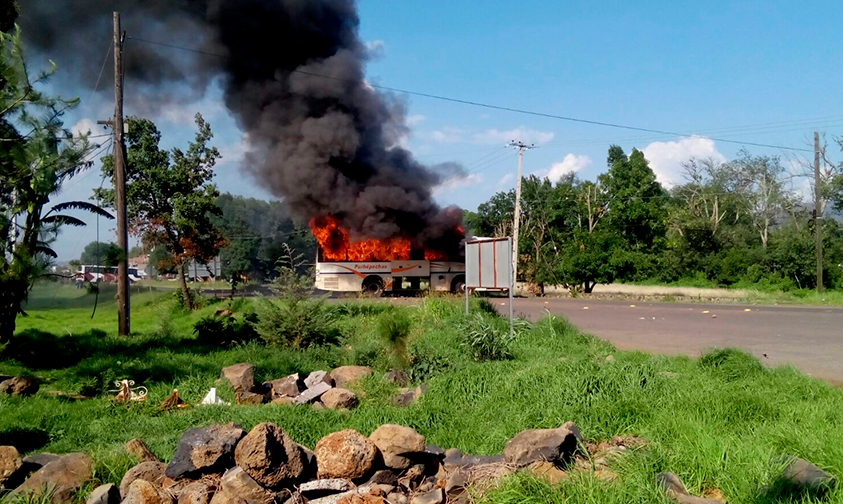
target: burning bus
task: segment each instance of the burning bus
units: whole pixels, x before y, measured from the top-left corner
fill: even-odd
[[[348,231],[340,226],[336,220],[328,216],[310,220],[311,231],[317,240],[317,255],[315,267],[315,285],[317,289],[341,292],[361,292],[376,296],[386,292],[409,292],[427,289],[434,291],[460,293],[465,289],[465,261],[440,250],[428,249],[414,246],[411,240],[404,238],[350,240]],[[463,234],[462,228],[458,227],[453,234]]]

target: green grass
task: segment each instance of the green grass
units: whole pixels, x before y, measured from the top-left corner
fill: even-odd
[[[461,344],[462,300],[430,296],[417,305],[399,306],[373,301],[332,304],[344,340],[338,346],[297,351],[253,342],[230,348],[211,347],[191,337],[191,322],[228,304],[219,302],[188,315],[175,309],[170,295],[152,292],[135,297],[132,323],[139,336],[116,338],[113,301],[101,303],[93,320],[82,294],[38,288],[29,304],[30,318],[21,320],[17,338],[0,354],[0,373],[31,373],[45,380],[44,390],[78,391],[82,384],[104,388],[111,379],[130,378],[150,388],[150,400],[146,404],[114,405],[105,394],[87,401],[69,402],[40,393],[28,399],[0,397],[0,444],[13,444],[23,451],[86,451],[96,459],[98,480],[117,483],[132,463],[121,445],[135,436],[145,440],[159,457],[169,459],[182,432],[192,426],[234,421],[248,428],[262,420],[278,423],[297,441],[311,447],[324,435],[346,427],[368,434],[384,422],[412,426],[433,443],[475,454],[498,454],[507,440],[525,428],[555,427],[570,419],[577,423],[587,440],[594,441],[617,435],[635,435],[648,439],[648,445],[612,463],[620,481],[608,484],[583,473],[554,487],[522,473],[506,480],[483,498],[495,504],[558,503],[638,503],[667,502],[655,486],[655,474],[667,470],[677,472],[693,494],[708,488],[720,488],[730,503],[789,502],[793,497],[770,490],[774,477],[774,458],[786,454],[804,457],[838,476],[843,476],[843,391],[788,368],[765,368],[748,354],[733,350],[710,352],[699,360],[616,351],[610,344],[583,334],[559,318],[547,318],[536,324],[519,324],[509,360],[477,363]],[[254,363],[258,381],[351,363],[371,365],[377,372],[362,382],[361,406],[351,412],[315,411],[308,407],[264,406],[195,407],[175,412],[159,412],[155,406],[175,387],[188,402],[197,403],[210,386],[218,385],[224,398],[231,400],[231,391],[217,381],[221,367],[243,361]],[[390,404],[396,389],[382,378],[393,361],[377,321],[395,309],[412,320],[407,343],[411,376],[424,377],[429,389],[417,403],[403,410]],[[235,302],[235,314],[252,309],[247,300]],[[843,502],[843,489],[829,494],[826,502]],[[161,330],[162,317],[169,329]]]

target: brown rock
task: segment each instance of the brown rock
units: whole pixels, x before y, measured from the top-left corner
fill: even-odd
[[[203,482],[194,482],[184,487],[179,495],[178,504],[209,504],[216,491],[216,487]]]
[[[349,480],[340,478],[332,478],[330,479],[319,479],[303,483],[298,488],[299,492],[308,499],[313,499],[314,497],[323,496],[327,494],[346,492],[352,489],[353,485]]]
[[[29,477],[18,489],[22,492],[41,496],[47,494],[52,503],[63,504],[72,502],[78,491],[83,485],[91,480],[93,476],[93,462],[90,457],[82,453],[73,453],[62,456],[48,463]]]
[[[281,397],[295,397],[299,395],[301,391],[306,389],[304,383],[300,378],[297,372],[286,377],[270,381],[263,385],[267,385],[270,392],[270,398],[275,399]]]
[[[171,494],[160,486],[145,480],[137,479],[130,484],[121,504],[173,504],[173,498]]]
[[[324,393],[321,397],[321,402],[329,409],[352,409],[358,405],[359,401],[356,395],[350,390],[342,388],[334,388]]]
[[[35,394],[39,390],[40,386],[36,379],[28,377],[11,377],[0,382],[0,393],[4,393],[16,396],[27,397]]]
[[[406,390],[401,392],[393,398],[393,403],[399,406],[404,407],[408,407],[414,401],[416,397],[414,391],[410,390]]]
[[[356,431],[351,429],[347,429],[327,435],[319,441],[314,450],[316,458],[319,478],[339,478],[356,479],[370,472],[374,464],[378,450],[376,445]]]
[[[143,462],[135,466],[125,473],[122,479],[119,488],[121,494],[125,499],[132,483],[137,480],[145,480],[157,486],[162,486],[165,478],[166,464],[155,461]]]
[[[241,427],[231,424],[226,425],[212,425],[207,427],[190,429],[183,434],[177,446],[176,451],[166,470],[166,475],[174,480],[182,477],[197,478],[203,474],[216,473],[218,474],[234,464],[234,457],[235,445],[247,434]]]
[[[248,392],[241,392],[236,395],[236,400],[238,404],[247,405],[258,405],[263,404],[266,398],[264,395],[256,393]]]
[[[386,500],[391,504],[409,504],[409,499],[405,493],[399,492],[392,492],[387,495]]]
[[[254,388],[254,369],[253,365],[246,363],[241,363],[223,368],[221,372],[221,378],[227,379],[236,393],[249,392]]]
[[[556,485],[562,481],[568,479],[568,474],[557,467],[552,463],[544,461],[533,462],[529,467],[530,472],[536,477],[544,480],[552,485]]]
[[[292,405],[293,403],[293,398],[289,397],[284,396],[273,399],[270,404],[279,405]]]
[[[386,466],[393,469],[405,469],[411,466],[412,461],[408,458],[401,455],[412,453],[424,452],[425,446],[425,438],[411,428],[392,424],[387,424],[381,426],[372,433],[369,438],[381,452]]]
[[[561,427],[556,429],[531,429],[523,431],[507,442],[503,451],[504,458],[507,463],[519,466],[525,466],[538,461],[546,461],[559,464],[568,464],[579,447],[576,435],[570,428]]]
[[[352,493],[342,497],[336,501],[336,504],[388,504],[382,496],[371,493]]]
[[[117,486],[113,484],[105,484],[99,486],[92,491],[87,499],[86,504],[120,504],[121,498],[119,490]]]
[[[445,495],[442,489],[437,488],[429,491],[425,493],[415,495],[410,502],[413,504],[444,504],[445,500]]]
[[[130,454],[132,455],[141,462],[154,461],[160,461],[151,451],[144,441],[137,439],[132,439],[124,445],[124,449]]]
[[[18,451],[14,446],[0,446],[0,486],[4,485],[15,473],[19,471],[22,465],[22,460]]]
[[[817,494],[823,494],[836,485],[836,479],[832,476],[815,465],[801,458],[792,458],[787,462],[782,473],[781,478],[789,485],[796,488],[801,491],[806,491]]]
[[[387,382],[393,383],[399,386],[404,387],[408,385],[409,381],[409,377],[405,371],[399,370],[391,370],[385,374],[385,378]]]
[[[377,470],[371,477],[366,484],[369,485],[388,485],[395,486],[398,482],[398,478],[394,472],[390,470]]]
[[[223,492],[229,495],[236,496],[244,501],[248,504],[272,504],[274,501],[274,494],[264,488],[240,467],[234,467],[226,472],[223,476],[221,481],[221,485]]]
[[[300,448],[281,428],[274,424],[265,422],[257,425],[238,443],[235,452],[235,463],[262,486],[273,489],[286,485],[292,481],[300,479],[305,470],[306,462],[304,454]]]
[[[335,387],[345,388],[349,384],[356,382],[362,378],[373,374],[372,369],[366,366],[341,366],[331,371],[329,377]]]
[[[246,502],[242,499],[240,497],[234,496],[226,492],[219,488],[214,494],[209,504],[246,504]]]

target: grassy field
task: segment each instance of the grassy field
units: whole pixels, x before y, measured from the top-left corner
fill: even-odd
[[[117,482],[132,463],[121,447],[129,438],[142,437],[163,460],[171,456],[180,435],[187,427],[234,421],[248,428],[261,421],[275,421],[299,442],[311,447],[324,435],[343,428],[354,428],[367,435],[384,422],[412,426],[432,443],[474,454],[499,454],[506,440],[526,428],[556,427],[568,420],[576,421],[587,440],[596,441],[616,435],[636,435],[647,440],[647,446],[611,463],[619,479],[609,483],[582,472],[556,486],[519,472],[485,495],[486,502],[502,504],[551,503],[640,503],[667,502],[655,485],[655,473],[667,470],[678,473],[693,494],[719,487],[730,503],[813,502],[771,490],[776,468],[773,459],[782,455],[802,456],[838,476],[843,476],[843,391],[787,368],[768,369],[739,351],[710,352],[699,360],[616,351],[611,345],[583,334],[559,318],[547,318],[533,325],[522,322],[511,346],[511,359],[477,363],[463,343],[465,320],[460,299],[430,297],[415,305],[352,301],[330,305],[341,337],[338,345],[301,350],[265,345],[259,340],[223,349],[194,338],[192,322],[228,305],[227,300],[208,305],[190,315],[177,308],[170,293],[141,293],[133,299],[133,329],[139,334],[126,338],[117,338],[113,296],[101,292],[96,316],[90,319],[93,296],[77,290],[42,286],[33,293],[27,318],[20,318],[18,336],[0,353],[0,372],[7,374],[29,373],[46,381],[41,390],[100,392],[94,399],[72,402],[40,393],[28,399],[0,397],[0,444],[13,444],[23,451],[85,451],[95,457],[98,481]],[[186,401],[195,403],[215,384],[228,401],[232,392],[217,380],[221,367],[239,362],[253,362],[258,381],[351,363],[373,366],[376,375],[363,381],[361,405],[351,412],[317,411],[305,406],[234,406],[195,407],[173,412],[160,412],[156,405],[175,387]],[[378,332],[380,320],[405,315],[411,323],[406,355],[411,376],[430,387],[423,397],[409,408],[398,408],[390,402],[396,391],[382,376],[399,357]],[[115,405],[104,392],[117,378],[130,378],[148,387],[150,400],[145,404]],[[240,315],[260,300],[236,300],[232,309]],[[834,490],[824,502],[843,502],[843,490]],[[484,324],[506,324],[483,311]],[[474,311],[483,312],[475,300]]]

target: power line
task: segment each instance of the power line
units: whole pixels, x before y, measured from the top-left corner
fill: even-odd
[[[512,107],[450,97],[428,93],[408,90],[375,84],[367,83],[372,88],[426,98],[496,110],[584,124],[671,136],[685,137],[689,135],[672,131],[647,128],[553,114]],[[706,137],[711,140],[719,142],[742,145],[803,152],[814,152],[810,149],[790,147],[771,144],[724,139],[725,138]],[[127,37],[137,41],[205,55],[223,58],[228,57],[220,54],[134,37]],[[347,79],[295,69],[290,72],[338,81],[361,84],[358,80]]]

